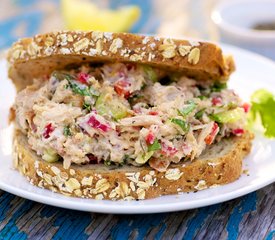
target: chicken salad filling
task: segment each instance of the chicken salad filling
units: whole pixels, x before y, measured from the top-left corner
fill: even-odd
[[[165,171],[170,164],[194,159],[200,156],[207,146],[219,141],[223,138],[233,135],[241,135],[245,133],[246,115],[249,109],[249,105],[242,102],[233,90],[228,89],[224,83],[202,83],[175,73],[171,74],[163,70],[144,65],[128,63],[107,63],[91,66],[85,65],[73,70],[61,71],[55,71],[51,75],[35,81],[33,85],[26,88],[18,94],[13,108],[15,113],[17,127],[28,136],[28,142],[31,148],[47,162],[63,161],[64,168],[69,168],[71,164],[94,164],[103,163],[107,165],[121,165],[125,164],[139,166],[147,164],[159,171]]]

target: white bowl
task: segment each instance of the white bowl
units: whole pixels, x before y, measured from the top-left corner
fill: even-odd
[[[228,0],[218,3],[214,8],[211,15],[212,19],[217,26],[220,38],[220,41],[228,43],[260,53],[275,60],[275,30],[255,30],[251,28],[256,24],[270,22],[275,22],[275,0]]]

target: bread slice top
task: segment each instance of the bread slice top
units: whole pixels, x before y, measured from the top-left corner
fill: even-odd
[[[219,143],[209,146],[199,158],[191,162],[181,162],[177,164],[170,165],[166,172],[158,172],[147,166],[138,167],[132,166],[124,166],[117,168],[110,166],[108,167],[103,164],[73,165],[68,169],[65,170],[61,162],[49,163],[41,159],[35,152],[31,150],[27,142],[27,137],[19,131],[16,131],[14,138],[14,166],[34,185],[67,195],[87,198],[104,199],[110,199],[114,200],[121,199],[129,200],[153,198],[163,195],[200,190],[207,188],[225,184],[232,182],[239,178],[242,172],[242,159],[250,152],[253,135],[247,132],[240,137],[223,138]]]
[[[21,90],[32,83],[33,79],[50,74],[53,70],[60,70],[70,66],[76,66],[84,63],[103,62],[130,62],[146,64],[172,71],[180,72],[184,75],[202,81],[226,81],[231,73],[235,68],[232,57],[226,57],[222,54],[222,50],[215,44],[207,42],[198,42],[178,39],[162,38],[151,36],[136,35],[128,33],[113,33],[93,31],[86,32],[76,31],[61,31],[41,35],[37,35],[31,38],[22,39],[15,43],[8,52],[9,72],[9,76],[16,86],[17,90]]]

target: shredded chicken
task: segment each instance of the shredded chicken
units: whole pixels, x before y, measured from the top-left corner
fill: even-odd
[[[234,92],[218,85],[213,87],[210,83],[204,83],[203,87],[195,80],[180,76],[174,82],[164,85],[157,81],[169,77],[166,72],[147,66],[132,64],[110,63],[93,67],[87,66],[82,66],[78,69],[53,73],[47,82],[38,82],[22,91],[18,94],[14,105],[17,127],[27,134],[29,146],[47,161],[54,161],[63,160],[64,168],[69,168],[71,164],[95,164],[101,162],[108,164],[131,164],[139,166],[146,164],[159,171],[165,171],[170,164],[197,158],[207,146],[214,143],[231,134],[236,130],[244,129],[245,118],[241,100]]]
[[[161,118],[157,116],[146,115],[144,116],[136,116],[128,118],[123,118],[125,119],[120,120],[119,124],[125,126],[150,126],[154,124],[158,125],[162,125],[162,123]]]

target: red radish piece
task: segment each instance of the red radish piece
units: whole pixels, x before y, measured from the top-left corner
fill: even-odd
[[[153,144],[155,140],[156,137],[155,136],[152,132],[149,132],[145,139],[145,140],[147,144]]]
[[[212,100],[212,104],[215,106],[222,105],[222,98],[220,97],[213,97]]]
[[[131,85],[128,81],[124,80],[119,80],[115,83],[114,88],[114,89],[118,95],[125,97],[127,99],[130,95],[130,91],[128,89]]]
[[[161,154],[168,156],[172,156],[178,152],[178,150],[174,147],[169,146],[162,142],[161,145],[162,145]]]
[[[240,129],[234,129],[232,132],[233,134],[237,136],[242,136],[240,135],[244,134],[245,130],[244,132],[244,129],[238,128]]]
[[[99,121],[97,120],[95,116],[92,115],[89,119],[87,123],[88,123],[88,125],[96,129],[99,129],[103,131],[104,132],[106,132],[110,130],[110,128],[107,124],[103,124]]]
[[[42,134],[45,139],[48,139],[49,138],[51,133],[53,132],[55,128],[53,127],[52,123],[50,123],[45,126],[43,134]]]
[[[216,136],[219,131],[219,127],[217,123],[215,122],[214,122],[211,133],[204,139],[206,140],[204,140],[207,145],[208,145],[212,144]]]
[[[151,111],[150,110],[149,115],[158,115],[158,112],[156,111]]]
[[[90,77],[90,75],[86,73],[80,73],[77,75],[77,79],[80,83],[84,84],[88,84],[88,81]]]

